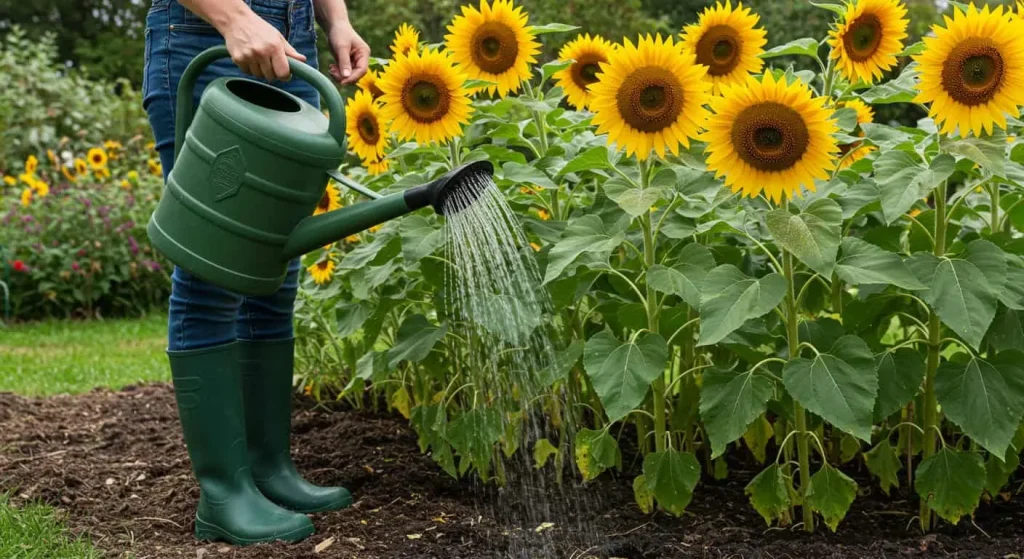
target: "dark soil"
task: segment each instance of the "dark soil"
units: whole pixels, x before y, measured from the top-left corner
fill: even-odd
[[[0,393],[0,490],[14,490],[14,501],[39,500],[61,508],[74,532],[84,534],[113,557],[132,552],[139,559],[180,557],[197,558],[466,558],[505,557],[524,538],[537,534],[538,525],[514,526],[515,508],[539,497],[511,490],[497,506],[495,492],[451,479],[418,450],[416,436],[401,417],[351,410],[318,408],[300,402],[294,420],[294,452],[299,469],[316,483],[347,485],[358,500],[349,510],[314,515],[317,534],[303,543],[232,548],[222,544],[196,543],[192,537],[194,507],[198,495],[180,433],[171,388],[155,383],[118,392],[98,391],[79,396],[33,399]],[[554,526],[540,531],[560,546],[554,557],[650,558],[701,557],[767,558],[1024,557],[1024,507],[1020,498],[982,505],[973,521],[967,517],[957,526],[944,525],[936,534],[922,536],[915,524],[916,499],[902,492],[889,497],[876,493],[860,494],[836,535],[823,528],[811,536],[790,528],[768,528],[748,503],[742,489],[754,472],[735,467],[726,481],[703,480],[683,518],[642,514],[632,500],[631,475],[604,476],[586,490],[586,503],[573,518],[550,518]],[[580,526],[589,527],[589,549],[578,543]]]

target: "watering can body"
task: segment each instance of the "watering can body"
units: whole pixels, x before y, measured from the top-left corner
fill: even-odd
[[[326,104],[329,117],[302,99],[265,83],[242,77],[215,78],[205,89],[197,109],[193,102],[194,83],[203,69],[213,61],[230,56],[225,46],[214,47],[195,57],[183,73],[178,90],[176,125],[175,163],[169,175],[163,195],[146,228],[152,245],[172,262],[205,281],[244,295],[266,295],[277,291],[284,279],[289,259],[430,204],[440,209],[442,200],[467,173],[490,173],[494,168],[482,161],[457,169],[435,181],[384,197],[350,182],[336,172],[345,155],[345,116],[343,102],[334,85],[322,74],[306,64],[289,59],[293,77],[306,80],[316,88]],[[320,215],[313,215],[331,177],[374,199]]]

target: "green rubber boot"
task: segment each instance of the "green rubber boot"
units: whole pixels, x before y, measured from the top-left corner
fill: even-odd
[[[168,352],[181,423],[194,474],[200,486],[201,494],[196,516],[195,536],[200,540],[217,540],[242,545],[279,540],[297,542],[313,534],[314,526],[306,515],[289,511],[271,502],[257,488],[249,466],[239,365],[239,347],[237,341],[228,344],[197,350]]]
[[[347,489],[340,487],[322,487],[311,484],[299,474],[291,458],[290,446],[294,353],[294,339],[273,341],[256,341],[240,340],[245,416],[250,459],[257,488],[270,500],[290,510],[307,513],[341,509],[350,506],[353,498]]]

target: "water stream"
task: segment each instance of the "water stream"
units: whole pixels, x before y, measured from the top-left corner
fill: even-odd
[[[562,482],[556,481],[554,458],[542,470],[534,467],[533,446],[543,438],[555,445],[572,439],[571,425],[554,423],[550,411],[569,404],[565,394],[551,389],[559,351],[564,349],[554,324],[552,308],[533,253],[518,220],[488,175],[470,176],[468,187],[458,190],[445,203],[445,259],[448,263],[445,280],[446,309],[454,333],[463,340],[458,362],[451,374],[461,377],[456,384],[465,387],[462,402],[499,411],[504,432],[520,430],[518,451],[510,457],[499,451],[501,466],[493,474],[504,481],[499,490],[481,487],[483,515],[490,515],[499,526],[512,527],[501,534],[510,541],[506,557],[516,559],[579,556],[599,540],[584,518],[596,508],[595,497],[576,484],[568,448],[562,449]]]

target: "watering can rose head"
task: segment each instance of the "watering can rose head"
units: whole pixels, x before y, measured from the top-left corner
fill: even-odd
[[[494,168],[487,162],[476,162],[456,169],[430,183],[385,197],[352,184],[335,173],[345,155],[345,113],[339,92],[326,77],[304,63],[289,59],[293,75],[312,83],[325,101],[329,117],[305,101],[271,85],[241,77],[219,77],[206,86],[197,110],[193,111],[193,92],[198,76],[212,61],[229,56],[222,45],[199,54],[184,72],[178,89],[175,164],[167,180],[166,190],[151,218],[147,231],[154,247],[178,265],[206,281],[245,295],[273,294],[283,281],[289,259],[431,204],[440,213],[464,206],[477,197]],[[325,190],[330,176],[375,199],[316,216],[312,215]]]

